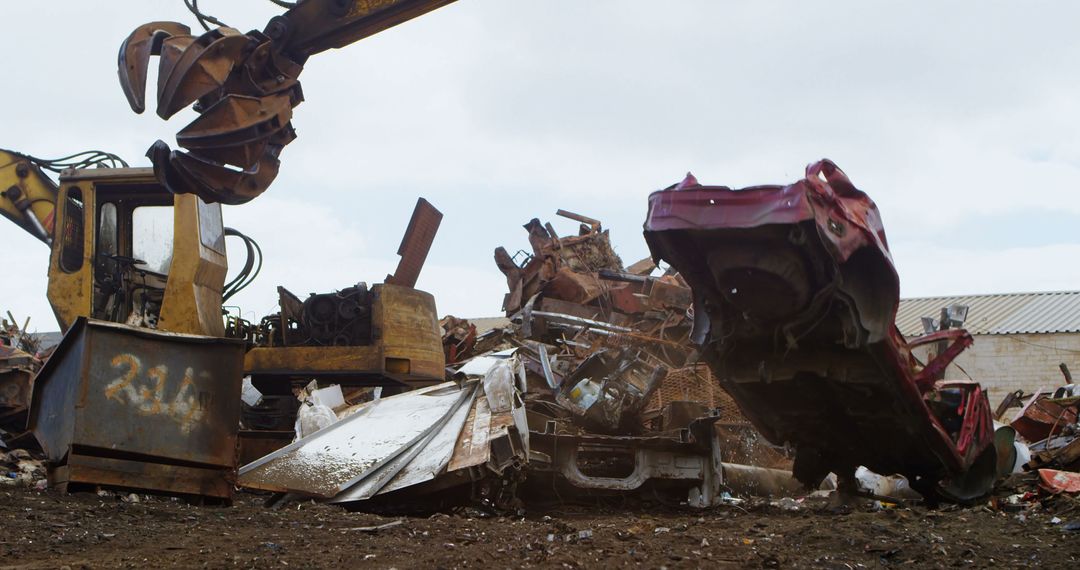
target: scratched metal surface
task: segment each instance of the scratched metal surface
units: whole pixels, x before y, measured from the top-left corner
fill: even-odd
[[[432,390],[422,390],[385,398],[373,403],[365,413],[358,413],[313,434],[280,452],[270,460],[244,467],[239,478],[240,486],[286,491],[332,499],[349,485],[370,470],[376,469],[409,448],[451,409],[461,396],[461,391],[455,383],[445,383]]]
[[[457,441],[447,471],[451,472],[486,463],[490,457],[490,446],[489,442],[492,418],[486,397],[478,397],[475,404]]]
[[[243,351],[242,343],[191,335],[180,335],[80,319],[71,329],[35,382],[31,426],[38,438],[47,442],[50,459],[58,460],[72,445],[215,466],[234,467],[240,404],[239,400]]]
[[[383,488],[378,492],[381,494],[432,480],[446,468],[454,451],[456,443],[472,406],[475,406],[476,399],[468,401],[469,405],[460,407],[449,420],[434,436],[417,456],[410,462]]]
[[[330,503],[343,503],[366,500],[378,494],[387,492],[387,486],[405,473],[415,472],[414,463],[431,463],[428,454],[437,453],[438,446],[449,439],[444,461],[449,462],[449,455],[453,450],[454,443],[475,400],[476,384],[473,383],[463,389],[460,399],[439,422],[432,426],[433,429],[401,454],[377,469],[370,471],[368,475],[336,496]],[[433,472],[430,477],[399,485],[395,488],[412,485],[435,477]]]

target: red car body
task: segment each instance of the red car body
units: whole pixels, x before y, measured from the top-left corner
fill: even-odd
[[[986,396],[976,383],[937,382],[950,361],[973,341],[963,329],[946,330],[908,342],[894,324],[899,300],[899,282],[877,206],[830,160],[808,165],[805,178],[787,186],[759,186],[741,189],[701,185],[690,175],[682,183],[651,194],[644,234],[655,259],[666,261],[686,279],[694,293],[695,326],[692,337],[718,378],[746,415],[769,441],[796,447],[795,474],[805,484],[816,485],[831,471],[845,484],[850,484],[858,465],[881,474],[903,474],[922,494],[968,501],[989,491],[994,481],[993,424]],[[938,347],[938,355],[924,365],[912,355],[912,347],[929,342]]]

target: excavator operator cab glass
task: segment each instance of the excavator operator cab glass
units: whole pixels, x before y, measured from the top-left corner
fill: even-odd
[[[49,271],[49,299],[62,329],[67,328],[82,316],[140,327],[155,328],[189,334],[220,336],[225,333],[221,314],[221,297],[227,271],[221,206],[202,203],[193,195],[175,195],[162,186],[149,168],[70,169],[61,175],[58,198],[57,223]]]
[[[62,270],[68,273],[73,273],[78,271],[82,268],[84,256],[84,241],[83,212],[84,206],[82,192],[78,187],[71,187],[66,194],[64,208],[64,220],[62,228],[61,241],[60,264]]]
[[[200,234],[200,240],[203,246],[207,247],[220,254],[225,255],[224,232],[221,208],[220,203],[208,204],[201,199],[198,199],[198,211]]]
[[[101,205],[99,212],[100,217],[97,237],[98,241],[97,250],[97,256],[113,256],[118,254],[118,232],[117,209],[115,203],[109,202]]]
[[[137,267],[162,275],[168,275],[173,253],[174,209],[172,205],[167,206],[140,206],[133,209],[132,216],[132,252],[131,256],[142,262]]]

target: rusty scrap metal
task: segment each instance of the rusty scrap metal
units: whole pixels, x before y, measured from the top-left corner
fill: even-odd
[[[604,349],[592,353],[563,381],[562,388],[556,395],[556,401],[589,427],[600,433],[626,433],[640,430],[641,424],[639,415],[668,371],[663,365],[649,363],[638,351],[627,349],[614,350]]]
[[[718,504],[724,479],[721,463],[721,451],[712,429],[716,417],[705,417],[695,421],[685,429],[670,433],[632,436],[583,433],[556,420],[534,413],[529,436],[533,451],[529,474],[540,481],[527,480],[534,488],[549,487],[548,478],[585,493],[602,494],[635,492],[662,482],[666,493],[684,493],[681,497],[675,496],[674,500],[682,500],[692,507],[703,508]]]
[[[79,318],[35,379],[28,426],[44,450],[49,463],[49,484],[70,490],[82,486],[105,486],[230,500],[233,490],[240,405],[240,388],[244,346],[241,341],[157,331]]]
[[[495,249],[496,264],[506,277],[510,291],[504,301],[504,309],[508,316],[522,309],[525,303],[539,292],[551,289],[559,299],[579,303],[589,303],[604,293],[607,287],[595,273],[604,269],[623,271],[622,262],[611,247],[608,232],[601,229],[598,221],[594,226],[584,228],[582,235],[560,238],[534,217],[524,227],[528,232],[533,255],[520,267],[503,247]]]
[[[0,319],[0,429],[16,434],[24,431],[33,387],[33,378],[42,365],[42,360],[48,356],[40,354],[40,342],[27,331],[30,321],[29,316],[20,327],[9,310],[6,319]]]
[[[556,215],[580,222],[590,227],[588,231],[597,232],[601,230],[601,222],[592,218],[561,209],[556,211]]]
[[[455,364],[466,360],[472,356],[472,351],[476,344],[478,334],[476,326],[465,319],[461,319],[449,315],[440,319],[440,326],[443,331],[443,347],[447,365]]]
[[[1060,400],[1052,398],[1050,391],[1040,389],[1027,400],[1011,425],[1014,429],[1029,442],[1040,442],[1059,433],[1067,427],[1080,421],[1080,400],[1074,399],[1066,399]]]
[[[0,344],[0,429],[13,433],[19,433],[24,430],[31,397],[34,376],[42,363],[32,355],[16,348]]]
[[[438,231],[443,215],[440,211],[423,198],[419,198],[397,252],[401,258],[394,274],[387,277],[385,282],[407,287],[415,287],[417,280]]]

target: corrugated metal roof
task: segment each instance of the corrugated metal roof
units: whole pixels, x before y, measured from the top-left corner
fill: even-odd
[[[969,309],[964,327],[973,334],[1003,334],[1080,332],[1080,291],[1062,291],[1058,292],[1020,293],[932,297],[901,299],[896,321],[902,334],[908,337],[923,335],[921,317],[938,317],[942,308],[952,304],[968,305]]]

